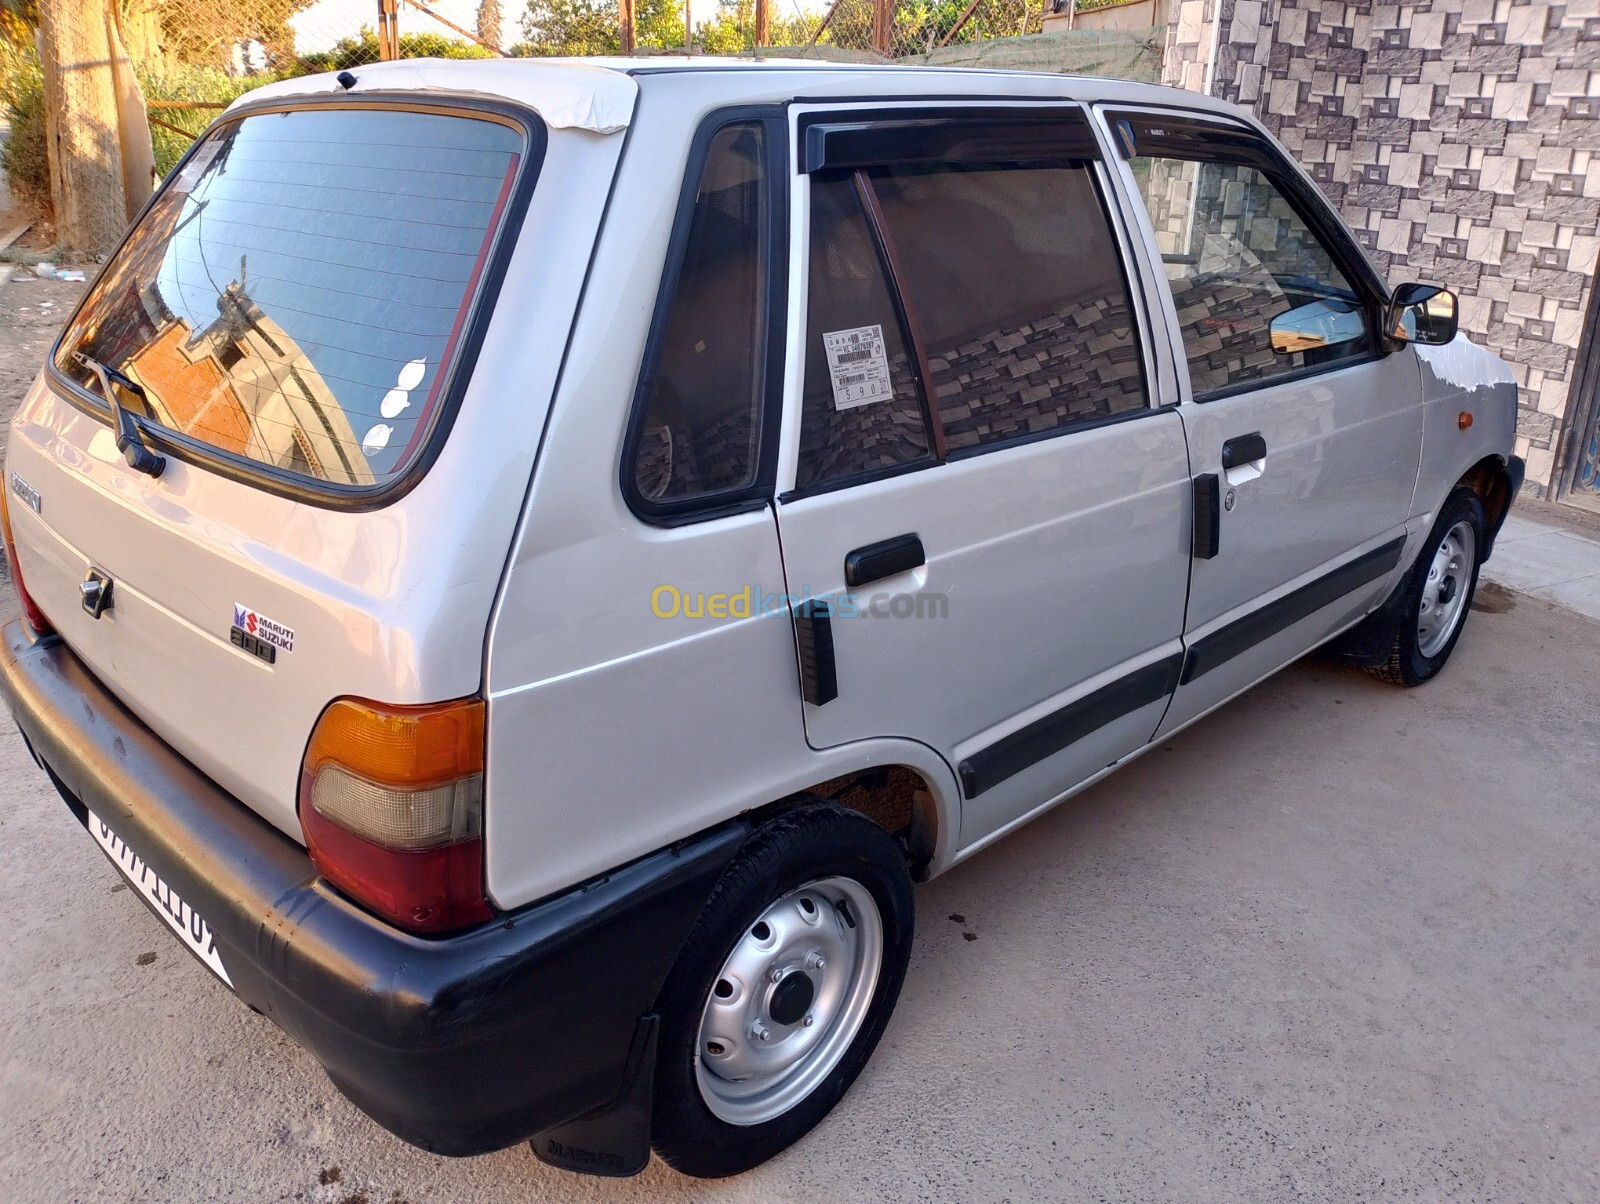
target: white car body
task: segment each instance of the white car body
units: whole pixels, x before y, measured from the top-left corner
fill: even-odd
[[[220,122],[278,104],[492,99],[537,113],[547,129],[546,148],[453,419],[429,464],[395,499],[342,509],[259,488],[174,454],[158,480],[128,470],[109,425],[57,373],[41,372],[12,425],[6,466],[17,552],[27,589],[71,653],[176,755],[292,841],[303,842],[299,795],[308,737],[332,699],[349,696],[406,705],[482,696],[489,715],[483,817],[486,895],[496,911],[514,914],[786,798],[865,771],[902,766],[920,778],[908,844],[919,874],[936,875],[1380,608],[1399,588],[1453,487],[1479,486],[1496,527],[1514,491],[1515,383],[1502,363],[1461,336],[1444,348],[1397,344],[1349,366],[1197,402],[1157,245],[1107,113],[1184,114],[1267,135],[1244,111],[1205,97],[1112,80],[992,72],[662,59],[573,62],[396,62],[357,69],[350,87],[328,76],[283,81],[245,96]],[[795,497],[805,347],[810,180],[794,160],[801,122],[820,112],[864,120],[894,110],[1082,111],[1101,151],[1096,170],[1132,292],[1150,413],[836,491]],[[619,487],[619,469],[697,132],[714,112],[771,105],[791,131],[781,429],[768,504],[665,526],[639,516]],[[801,699],[792,611],[665,619],[652,612],[652,591],[843,594],[845,553],[916,530],[928,558],[871,588],[948,598],[945,620],[833,623],[839,697],[820,706]],[[1140,674],[1181,666],[1188,651],[1307,591],[1381,552],[1381,566],[1230,656],[977,789],[960,774],[992,749]],[[229,643],[236,606],[293,632],[272,665]],[[1196,476],[1223,476],[1219,555],[1194,557]],[[1215,461],[1223,442],[1249,431],[1264,436],[1265,458],[1228,470]],[[79,605],[79,586],[93,570],[115,580],[115,607],[97,617]]]

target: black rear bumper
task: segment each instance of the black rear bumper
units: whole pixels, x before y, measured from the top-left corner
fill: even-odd
[[[230,797],[147,729],[58,640],[30,641],[20,623],[12,623],[0,639],[0,686],[25,736],[81,822],[91,809],[209,924],[237,993],[312,1052],[342,1092],[379,1123],[409,1142],[439,1154],[464,1155],[499,1149],[611,1104],[622,1093],[629,1049],[707,896],[744,838],[744,826],[733,822],[631,864],[584,886],[457,936],[430,940],[401,933],[352,905],[318,878],[304,850]]]

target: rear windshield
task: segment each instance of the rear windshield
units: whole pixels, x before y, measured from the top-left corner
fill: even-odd
[[[97,397],[99,386],[78,352],[115,369],[144,390],[119,395],[130,411],[208,447],[308,480],[346,487],[381,487],[408,468],[429,428],[524,149],[524,131],[484,117],[378,109],[310,109],[247,116],[212,132],[172,178],[87,299],[60,344],[57,368]]]

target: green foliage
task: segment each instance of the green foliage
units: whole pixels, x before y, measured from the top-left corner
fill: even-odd
[[[331,71],[344,70],[379,61],[380,55],[376,33],[371,27],[362,26],[359,36],[340,39],[330,50],[303,55],[302,60],[311,71]],[[424,58],[476,59],[495,57],[491,52],[476,44],[432,32],[402,33],[399,46],[401,58]]]
[[[891,56],[898,57],[925,54],[937,48],[956,28],[967,8],[967,0],[896,0],[891,35]],[[952,45],[1041,31],[1043,6],[1036,0],[985,0],[951,38]],[[870,51],[876,49],[872,44],[872,0],[841,0],[828,27],[818,42],[850,50]]]
[[[163,178],[192,143],[192,135],[197,135],[220,114],[220,108],[253,89],[299,71],[293,68],[281,72],[234,76],[218,68],[188,65],[171,67],[159,73],[141,73],[140,82],[146,101],[185,101],[208,106],[189,109],[153,108],[149,110],[152,142],[157,170]]]
[[[620,53],[618,10],[615,0],[530,0],[520,23],[526,40],[511,49],[511,54],[535,57],[612,55]],[[635,8],[635,39],[638,49],[662,50],[682,47],[684,28],[681,0],[639,0]]]
[[[697,49],[710,54],[731,55],[745,53],[754,49],[755,16],[753,0],[719,0],[718,9],[713,19],[696,26],[694,41]],[[777,2],[769,5],[769,34],[767,45],[774,46],[804,45],[810,39],[811,29],[821,20],[820,15],[809,19],[797,14],[783,16]]]
[[[0,0],[0,42],[19,44],[31,40],[33,30],[38,24],[38,6],[36,0]]]
[[[31,39],[13,40],[9,24],[0,40],[0,105],[10,125],[8,140],[0,154],[0,170],[4,171],[11,192],[25,205],[48,217],[52,208],[48,160],[43,83],[40,67]]]

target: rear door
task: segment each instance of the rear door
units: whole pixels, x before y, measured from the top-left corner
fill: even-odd
[[[1188,562],[1188,468],[1180,419],[1149,388],[1153,373],[1093,132],[1077,106],[883,109],[806,110],[797,115],[802,175],[795,190],[796,255],[804,304],[791,371],[778,519],[802,662],[807,739],[821,748],[879,735],[910,737],[935,748],[957,769],[964,795],[961,845],[971,847],[1149,741],[1176,680]]]
[[[1187,661],[1164,731],[1180,725],[1313,647],[1380,600],[1398,567],[1420,460],[1422,421],[1420,377],[1414,351],[1387,351],[1377,338],[1386,292],[1324,201],[1268,140],[1238,123],[1190,114],[1117,108],[1104,111],[1154,271],[1170,286],[1161,297],[1188,381],[1182,412],[1193,466],[1196,525],[1186,627]]]

